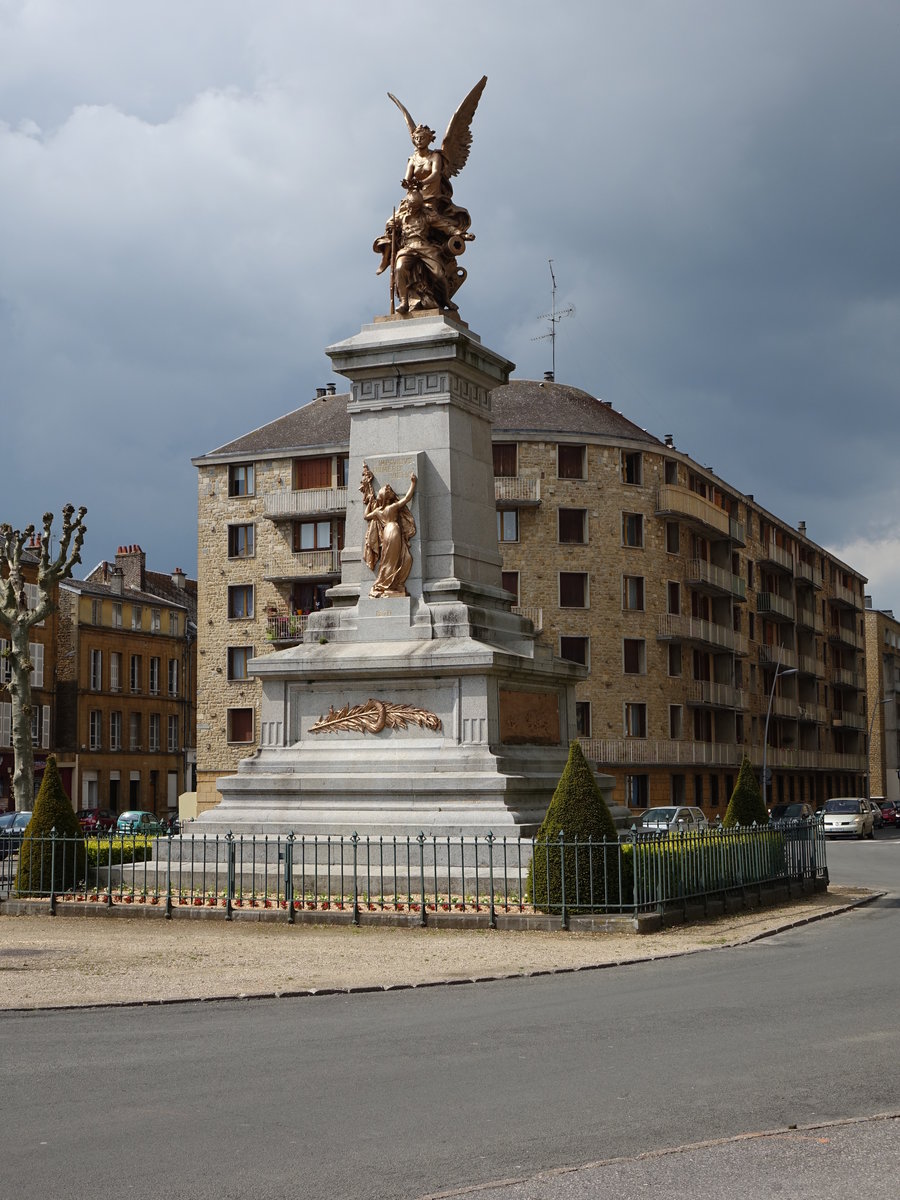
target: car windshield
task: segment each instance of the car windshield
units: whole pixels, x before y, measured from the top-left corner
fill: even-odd
[[[7,813],[0,816],[0,829],[10,828],[14,822],[17,815],[14,811],[10,813]]]
[[[859,801],[856,799],[831,799],[826,802],[825,809],[826,813],[850,814],[859,812]]]
[[[654,824],[665,823],[672,820],[675,816],[678,810],[675,808],[655,808],[648,811],[642,816],[642,824]]]

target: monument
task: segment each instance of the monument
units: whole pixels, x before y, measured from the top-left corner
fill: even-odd
[[[586,672],[536,642],[532,623],[511,611],[515,598],[502,588],[492,461],[490,393],[507,382],[514,364],[486,347],[461,318],[454,298],[467,273],[457,263],[471,238],[469,213],[453,201],[451,181],[468,160],[473,116],[486,83],[483,77],[452,117],[439,150],[431,148],[435,135],[391,96],[406,118],[414,148],[401,183],[405,194],[373,245],[390,277],[390,312],[325,351],[351,386],[350,478],[360,484],[348,503],[341,581],[328,592],[331,606],[311,615],[302,645],[252,660],[250,670],[262,680],[259,749],[234,775],[219,780],[222,804],[199,819],[211,831],[323,834],[533,835],[542,819],[575,735],[574,685]]]

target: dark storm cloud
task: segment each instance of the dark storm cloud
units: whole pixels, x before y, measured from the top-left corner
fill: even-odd
[[[675,433],[677,445],[871,574],[877,604],[900,603],[900,550],[893,527],[898,498],[893,461],[900,351],[900,292],[895,217],[900,169],[896,7],[893,3],[782,2],[777,4],[663,3],[459,3],[452,11],[396,4],[239,3],[47,2],[0,4],[0,338],[4,442],[32,449],[38,429],[46,430],[39,473],[29,451],[8,460],[0,499],[4,517],[22,523],[71,498],[90,507],[86,561],[108,557],[120,542],[142,542],[158,568],[195,564],[195,478],[189,459],[296,406],[331,375],[322,349],[388,306],[370,246],[399,194],[409,137],[387,89],[441,133],[455,106],[483,72],[490,80],[475,119],[474,151],[455,191],[474,217],[462,314],[483,338],[533,378],[550,365],[541,314],[550,308],[548,258],[554,258],[561,304],[577,311],[558,325],[557,377],[597,393],[656,434]]]

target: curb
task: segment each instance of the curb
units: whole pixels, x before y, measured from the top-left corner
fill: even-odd
[[[785,922],[772,929],[755,933],[715,946],[699,947],[607,962],[574,966],[541,968],[531,971],[428,980],[417,983],[396,983],[265,991],[215,994],[203,996],[102,1002],[81,1005],[71,1004],[8,1008],[0,1010],[0,1016],[89,1011],[101,1009],[127,1009],[259,1000],[310,999],[323,996],[369,994],[420,990],[598,971],[664,961],[707,952],[733,949],[869,905],[888,893],[880,891],[860,897],[834,908]]]

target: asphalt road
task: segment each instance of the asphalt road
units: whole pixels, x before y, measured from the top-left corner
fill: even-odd
[[[5,1105],[0,1137],[1,1192],[22,1199],[131,1197],[337,1197],[343,1200],[402,1200],[479,1182],[532,1176],[542,1169],[636,1156],[648,1151],[769,1129],[900,1112],[900,961],[896,894],[869,907],[741,948],[603,971],[408,992],[160,1008],[11,1015],[0,1020]],[[645,1194],[678,1195],[671,1156],[640,1162],[640,1184],[606,1192],[610,1166],[484,1193],[480,1200]],[[832,879],[900,889],[900,837],[890,834],[871,843],[829,844]],[[743,1162],[757,1180],[761,1141],[684,1152],[678,1161],[698,1187],[684,1195],[725,1197]],[[845,1168],[858,1153],[866,1163],[868,1200],[896,1197],[896,1141],[879,1138],[884,1122],[846,1126]],[[824,1180],[838,1178],[825,1156],[820,1159]]]

